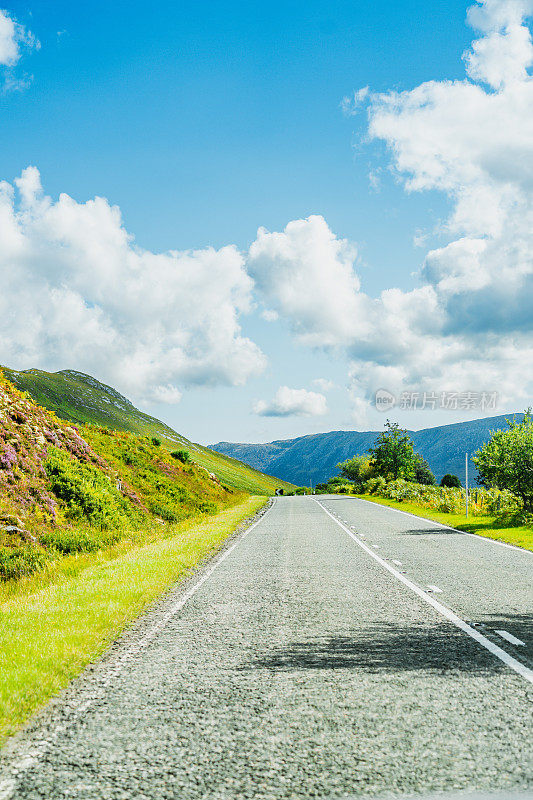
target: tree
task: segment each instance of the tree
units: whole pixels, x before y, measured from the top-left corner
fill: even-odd
[[[356,483],[362,483],[372,476],[372,465],[369,457],[364,455],[357,455],[337,465],[337,467],[341,472],[341,477],[349,481]]]
[[[461,482],[458,476],[449,473],[445,474],[441,480],[440,485],[441,487],[450,488],[461,488],[462,486]]]
[[[428,462],[419,455],[418,456],[418,460],[415,466],[415,481],[420,484],[433,486],[436,485],[436,479],[429,466]]]
[[[382,476],[388,480],[400,478],[413,481],[416,477],[416,469],[422,457],[415,453],[413,443],[406,430],[400,428],[398,423],[391,423],[388,419],[385,426],[387,430],[380,434],[373,447],[368,450],[371,458],[374,474]]]
[[[473,458],[480,477],[484,483],[496,488],[509,490],[521,498],[526,510],[533,511],[533,421],[531,407],[525,412],[523,421],[507,420],[508,430],[491,431],[491,439],[478,450]]]

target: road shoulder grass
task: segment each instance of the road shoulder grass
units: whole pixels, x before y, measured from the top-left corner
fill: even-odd
[[[207,558],[213,555],[242,522],[261,508],[268,500],[264,497],[250,496],[242,502],[206,519],[194,520],[168,527],[164,535],[150,536],[142,543],[135,542],[76,560],[67,560],[51,575],[44,575],[5,590],[0,602],[0,743],[13,733],[36,711],[61,690],[92,661],[102,653],[123,629],[175,582],[184,580]]]
[[[467,516],[463,514],[447,513],[430,510],[414,503],[396,501],[385,498],[366,495],[357,495],[358,498],[397,509],[425,519],[429,519],[462,531],[475,534],[533,551],[533,530],[526,526],[508,526],[502,525],[502,521],[492,516]]]

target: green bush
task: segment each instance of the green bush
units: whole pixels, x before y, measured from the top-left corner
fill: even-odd
[[[184,450],[176,450],[171,452],[171,457],[183,463],[189,463],[191,459],[188,451]]]
[[[402,479],[387,482],[382,478],[373,478],[366,482],[363,493],[375,495],[400,502],[413,502],[426,508],[446,513],[464,513],[466,502],[466,493],[462,488],[442,487],[420,484]],[[499,517],[507,517],[520,514],[524,508],[520,498],[508,491],[501,491],[494,489],[475,488],[469,491],[469,510],[472,515],[489,515]]]
[[[462,486],[461,482],[458,476],[449,473],[444,475],[440,482],[440,487],[451,488],[461,488]]]
[[[4,581],[9,580],[15,580],[32,574],[44,568],[50,559],[50,555],[44,551],[29,545],[28,546],[13,548],[0,548],[0,579]]]
[[[180,518],[179,511],[175,503],[171,503],[163,499],[155,500],[150,502],[149,507],[150,511],[157,517],[168,522],[177,522]]]
[[[386,480],[381,476],[377,476],[379,477],[369,479],[364,486],[364,493],[373,494],[378,495],[385,488],[386,484]]]
[[[129,508],[126,501],[103,472],[87,464],[82,464],[57,447],[51,446],[45,464],[50,489],[64,505],[67,518],[74,520],[84,520],[102,529],[120,525],[128,521]]]
[[[112,532],[95,529],[57,529],[48,531],[39,537],[39,541],[45,546],[62,554],[67,554],[75,552],[94,552],[100,549],[111,546],[120,540],[121,534],[116,530]]]
[[[152,437],[151,441],[154,446],[156,447],[160,447],[162,443],[161,439],[160,439],[156,437]]]

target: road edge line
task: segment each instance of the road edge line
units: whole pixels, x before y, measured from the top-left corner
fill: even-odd
[[[398,509],[385,503],[379,503],[359,497],[354,498],[355,499],[373,505],[384,507],[401,514],[406,515],[418,520],[422,520],[443,529],[452,531],[464,535],[471,536],[488,543],[492,543],[496,545],[516,550],[522,553],[533,555],[533,551],[527,549],[522,547],[488,537],[479,534],[461,530],[438,522],[429,518],[418,515]]]
[[[533,684],[533,671],[509,654],[478,631],[471,627],[452,611],[429,595],[423,590],[403,575],[390,564],[364,543],[330,512],[320,501],[315,499],[315,501],[330,518],[340,527],[366,552],[375,560],[397,578],[403,584],[443,616],[481,645],[523,678]]]

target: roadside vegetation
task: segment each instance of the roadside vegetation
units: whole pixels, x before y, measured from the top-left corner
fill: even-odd
[[[456,475],[444,475],[439,487],[426,462],[415,451],[409,435],[396,424],[387,421],[386,429],[368,451],[368,455],[358,455],[338,465],[340,474],[317,486],[317,492],[347,494],[367,499],[404,510],[462,530],[493,538],[533,550],[533,421],[529,410],[521,422],[509,421],[507,430],[493,432],[491,438],[473,457],[482,487],[471,488],[468,494],[469,516],[466,517],[466,491]]]
[[[156,525],[132,532],[128,537],[95,551],[74,552],[49,564],[47,569],[16,581],[0,583],[0,743],[17,730],[26,719],[62,689],[90,662],[101,655],[114,638],[170,585],[189,576],[199,564],[219,549],[237,526],[257,511],[266,501],[265,497],[241,496],[236,504],[200,521],[195,517],[161,527]]]
[[[222,483],[216,475],[195,462],[184,447],[165,448],[159,436],[140,436],[128,431],[116,431],[96,425],[73,426],[37,404],[0,374],[0,674],[0,739],[5,738],[105,648],[121,629],[175,581],[186,576],[200,562],[219,548],[237,525],[267,502],[265,496],[251,496]]]
[[[265,474],[237,460],[190,441],[159,420],[142,412],[112,387],[105,385],[88,375],[71,370],[51,373],[35,369],[16,371],[3,366],[4,376],[21,391],[28,393],[36,404],[53,412],[60,419],[74,424],[82,430],[91,425],[113,431],[131,433],[151,441],[158,440],[166,450],[187,452],[190,461],[217,475],[220,481],[232,489],[258,495],[273,495],[278,487],[290,491],[297,488],[289,483]]]
[[[186,459],[182,450],[179,458],[173,457],[156,438],[139,437],[127,432],[118,432],[96,427],[76,428],[60,420],[52,413],[38,406],[6,380],[0,376],[0,580],[15,580],[50,567],[51,563],[71,553],[96,551],[133,536],[138,531],[155,526],[160,527],[196,516],[212,514],[243,499],[242,494],[221,484],[216,476]]]

